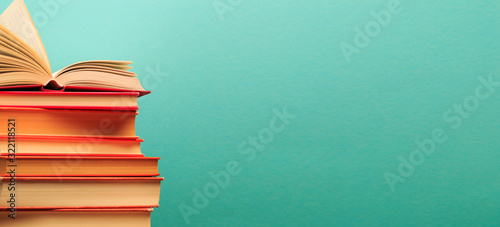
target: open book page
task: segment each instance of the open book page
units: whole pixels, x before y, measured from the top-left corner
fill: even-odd
[[[17,35],[35,51],[40,57],[44,61],[50,72],[50,66],[47,55],[42,42],[26,6],[23,0],[14,0],[12,4],[0,15],[0,23]]]
[[[109,70],[116,71],[117,74],[121,74],[124,76],[130,76],[134,77],[137,76],[133,73],[126,70],[128,70],[132,68],[132,67],[128,65],[132,63],[131,61],[122,61],[100,60],[94,60],[92,61],[84,61],[72,64],[52,74],[54,78],[56,78],[60,75],[66,72],[71,70],[82,69],[94,69],[98,70],[107,68]]]
[[[70,86],[77,87],[84,87],[101,88],[140,91],[145,91],[140,82],[136,77],[136,74],[127,70],[133,67],[129,66],[132,62],[127,61],[94,60],[95,61],[85,61],[76,63],[68,66],[52,74],[55,79],[51,81],[45,86],[53,88],[66,87]]]

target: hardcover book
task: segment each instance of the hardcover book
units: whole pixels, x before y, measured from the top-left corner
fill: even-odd
[[[127,61],[116,61],[100,60],[79,62],[68,66],[56,72],[52,73],[47,55],[41,39],[29,13],[23,0],[15,0],[0,16],[0,86],[41,85],[49,89],[60,89],[65,86],[118,89],[140,91],[144,91],[142,86],[135,73],[129,71],[131,62]]]
[[[60,209],[48,209],[44,210],[30,209],[19,209],[17,212],[15,221],[9,218],[9,211],[5,210],[5,211],[0,210],[0,222],[2,227],[79,227],[99,226],[114,227],[150,227],[151,219],[150,215],[153,210],[152,208],[139,208],[117,209],[74,209],[62,208]]]
[[[52,73],[44,47],[23,0],[15,0],[0,16],[0,122],[7,122],[7,130],[0,131],[0,202],[0,226],[135,226],[149,226],[152,207],[158,207],[162,177],[158,177],[158,157],[144,157],[139,146],[142,141],[136,136],[135,122],[138,111],[137,98],[150,92],[144,90],[135,74],[129,71],[131,61],[107,61],[103,60],[79,62]]]
[[[92,157],[94,156],[53,156],[49,155],[29,156],[16,156],[14,162],[12,156],[0,156],[0,176],[7,177],[25,177],[62,176],[87,176],[91,177],[96,176],[110,177],[129,176],[142,177],[151,176],[158,176],[158,162],[159,158],[151,157],[134,157],[112,156]]]
[[[159,202],[161,177],[17,177],[13,178],[9,177],[0,177],[0,202],[0,210],[10,208],[12,203],[16,208],[35,209],[80,208],[128,208],[139,207],[144,208],[157,207]]]
[[[7,122],[14,115],[16,120],[15,127],[16,135],[52,135],[56,136],[60,135],[84,137],[91,136],[101,137],[105,136],[110,137],[119,137],[124,136],[128,137],[135,136],[135,118],[138,112],[104,110],[102,111],[76,110],[45,109],[43,108],[22,108],[0,107],[0,121]],[[0,131],[0,135],[7,135],[7,132],[1,133]]]
[[[65,155],[76,156],[145,156],[141,153],[140,144],[143,140],[136,137],[109,137],[87,136],[83,137],[63,136],[50,136],[30,135],[26,136],[20,135],[16,135],[15,140],[15,156],[22,156],[51,155],[58,156]],[[9,136],[5,135],[0,135],[0,148],[7,148],[9,145]],[[0,155],[8,155],[8,149],[0,151]]]
[[[110,110],[133,111],[138,110],[137,99],[140,93],[136,92],[72,92],[70,91],[62,92],[58,90],[53,92],[31,91],[4,91],[0,92],[0,107],[27,107],[51,109],[71,109],[94,110]]]

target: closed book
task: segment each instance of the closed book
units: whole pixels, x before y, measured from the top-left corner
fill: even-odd
[[[140,208],[118,209],[71,209],[64,208],[60,209],[46,209],[42,210],[26,209],[18,209],[14,212],[14,216],[9,210],[0,210],[0,222],[2,227],[80,227],[100,226],[111,227],[149,227],[151,222],[151,212],[153,212],[153,208]],[[8,215],[12,215],[15,219],[14,219]]]
[[[106,110],[101,111],[83,110],[60,110],[37,108],[20,108],[2,107],[0,110],[0,122],[7,122],[12,123],[8,131],[0,131],[0,135],[8,135],[11,128],[15,128],[15,135],[55,135],[78,136],[106,136],[110,137],[127,136],[135,136],[135,118],[138,112],[129,112]]]
[[[17,177],[32,176],[38,177],[39,176],[158,176],[158,160],[161,158],[149,157],[124,157],[120,156],[116,157],[108,156],[99,157],[91,156],[83,156],[18,156],[14,157],[10,156],[0,156],[0,176],[8,177],[13,176]]]
[[[164,179],[160,177],[13,177],[1,177],[0,205],[0,209],[7,209],[11,207],[30,209],[54,209],[63,207],[66,208],[131,208],[136,207],[145,208],[158,206],[161,181]]]
[[[134,111],[138,109],[137,100],[139,93],[137,92],[68,92],[56,91],[52,92],[32,91],[0,91],[0,107],[29,107],[51,109],[66,109],[111,110]]]
[[[7,148],[11,144],[15,144],[9,149],[1,150],[0,155],[8,155],[9,153],[13,153],[17,156],[26,155],[31,156],[43,154],[44,155],[75,155],[98,156],[106,156],[110,155],[117,156],[142,156],[140,148],[140,143],[144,141],[136,137],[107,137],[87,136],[83,137],[65,136],[44,136],[30,135],[26,136],[20,135],[16,135],[14,138],[10,137],[10,143],[9,140],[9,136],[5,135],[0,136],[0,148]]]

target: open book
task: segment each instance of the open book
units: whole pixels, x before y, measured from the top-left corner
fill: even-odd
[[[128,71],[130,62],[124,61],[86,61],[73,64],[62,69],[54,73],[52,73],[47,55],[38,33],[26,6],[23,0],[14,0],[12,4],[0,15],[0,86],[13,86],[36,85],[43,86],[49,89],[60,89],[67,86],[103,89],[128,90],[145,91],[136,77],[135,73]]]

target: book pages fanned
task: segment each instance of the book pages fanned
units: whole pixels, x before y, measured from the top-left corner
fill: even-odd
[[[131,62],[127,61],[113,61],[105,60],[83,61],[70,65],[55,73],[51,72],[48,58],[46,52],[39,35],[27,8],[23,0],[14,0],[9,6],[0,16],[0,89],[17,86],[23,86],[15,89],[24,89],[28,86],[40,86],[39,88],[43,90],[63,90],[94,91],[98,90],[117,91],[139,91],[141,96],[147,93],[141,85],[134,72],[129,71]]]
[[[16,34],[34,50],[42,59],[49,68],[50,66],[49,61],[44,47],[40,37],[34,24],[27,8],[23,0],[14,0],[12,4],[0,15],[0,23],[11,31]]]

